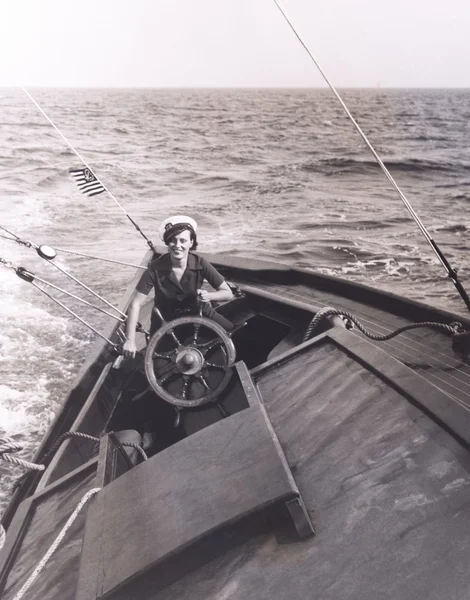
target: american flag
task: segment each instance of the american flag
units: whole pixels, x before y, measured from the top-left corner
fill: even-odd
[[[104,187],[94,174],[88,167],[85,167],[80,169],[71,169],[70,172],[74,178],[81,192],[91,197],[102,193],[106,191]]]

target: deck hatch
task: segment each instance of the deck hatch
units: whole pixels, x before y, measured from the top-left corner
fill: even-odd
[[[150,458],[110,483],[99,493],[89,509],[83,546],[77,595],[77,600],[93,600],[107,596],[115,598],[114,591],[151,571],[158,581],[158,570],[164,571],[165,561],[182,552],[192,545],[234,523],[274,505],[298,499],[299,493],[280,446],[255,389],[246,366],[238,362],[236,368],[250,407],[190,436]],[[300,501],[290,510],[299,532],[305,535],[312,532],[312,527]],[[185,561],[180,561],[180,577],[184,575]]]

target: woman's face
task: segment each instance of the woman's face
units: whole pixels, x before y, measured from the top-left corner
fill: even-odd
[[[185,230],[175,235],[168,241],[168,246],[170,255],[180,260],[181,260],[187,257],[192,245],[192,241],[188,230]]]

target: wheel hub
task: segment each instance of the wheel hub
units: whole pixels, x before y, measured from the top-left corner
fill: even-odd
[[[185,347],[179,351],[176,357],[176,364],[179,371],[185,375],[192,375],[200,371],[204,364],[204,358],[202,354],[198,349],[191,347]]]

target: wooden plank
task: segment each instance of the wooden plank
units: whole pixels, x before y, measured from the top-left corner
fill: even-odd
[[[10,567],[14,561],[16,552],[20,546],[24,536],[27,531],[33,514],[36,503],[41,501],[48,495],[56,493],[61,487],[71,485],[74,480],[97,470],[98,459],[94,458],[88,462],[55,482],[50,486],[39,491],[33,496],[24,501],[20,506],[9,526],[7,539],[4,546],[0,552],[0,591],[8,573]]]
[[[330,341],[397,390],[411,400],[419,405],[468,446],[470,446],[470,412],[456,402],[454,398],[450,396],[431,382],[387,353],[363,336],[339,327],[334,327],[326,332],[276,357],[251,371],[253,377],[258,381],[262,376],[288,361],[296,361],[301,365],[305,355],[314,352],[317,346]]]
[[[134,468],[111,483],[102,490],[89,510],[84,541],[77,596],[77,600],[88,600],[98,598],[155,566],[215,531],[266,507],[297,497],[298,491],[290,473],[283,462],[259,406],[252,406],[185,439]]]
[[[334,328],[328,332],[328,337],[351,356],[361,361],[363,365],[380,377],[386,380],[390,385],[416,402],[439,421],[447,430],[452,432],[470,448],[470,412],[462,407],[452,398],[421,376],[394,358],[379,349],[366,339],[359,337],[344,329]]]
[[[131,469],[134,465],[121,445],[115,434],[112,432],[100,439],[99,464],[97,475],[97,486],[102,487],[107,485],[112,481],[124,473]]]

